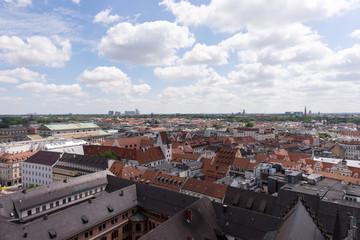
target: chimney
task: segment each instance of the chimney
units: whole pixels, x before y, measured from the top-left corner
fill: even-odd
[[[186,212],[186,214],[189,220],[192,220],[193,214],[192,215],[192,210],[188,209]]]
[[[226,214],[228,206],[227,205],[223,205],[223,213]]]

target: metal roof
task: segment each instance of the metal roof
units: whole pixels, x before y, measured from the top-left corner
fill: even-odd
[[[99,126],[93,123],[70,123],[68,124],[44,124],[43,126],[47,128],[52,131],[61,130],[78,129],[98,128],[99,128]]]

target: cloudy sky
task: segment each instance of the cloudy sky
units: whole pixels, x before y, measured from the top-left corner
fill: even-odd
[[[301,111],[306,107],[314,112],[360,112],[360,0],[198,0],[194,1],[166,0],[161,1],[147,0],[0,0],[0,114],[41,113],[106,113],[110,110],[121,111],[139,109],[141,113],[235,113],[244,110],[249,113],[282,113],[286,111]]]

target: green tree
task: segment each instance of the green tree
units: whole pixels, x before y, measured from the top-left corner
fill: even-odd
[[[109,158],[111,159],[118,160],[119,158],[117,154],[111,151],[108,151],[98,154],[99,157],[101,157],[109,159]]]
[[[327,133],[323,132],[319,132],[319,134],[318,132],[319,138],[331,138],[331,135]]]
[[[244,126],[246,127],[250,127],[250,128],[254,126],[254,124],[250,122],[249,122]]]

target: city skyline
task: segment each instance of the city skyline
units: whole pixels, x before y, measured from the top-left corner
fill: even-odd
[[[265,1],[198,0],[194,1],[148,1],[144,0],[124,1],[96,1],[66,0],[60,1],[6,0],[0,2],[0,114],[18,114],[31,112],[59,114],[76,113],[106,113],[110,110],[119,111],[139,109],[141,113],[236,113],[246,109],[246,113],[284,113],[288,111],[303,111],[305,106],[314,114],[320,112],[342,113],[359,112],[360,94],[357,85],[360,79],[360,1],[325,1],[277,1],[270,5]]]

